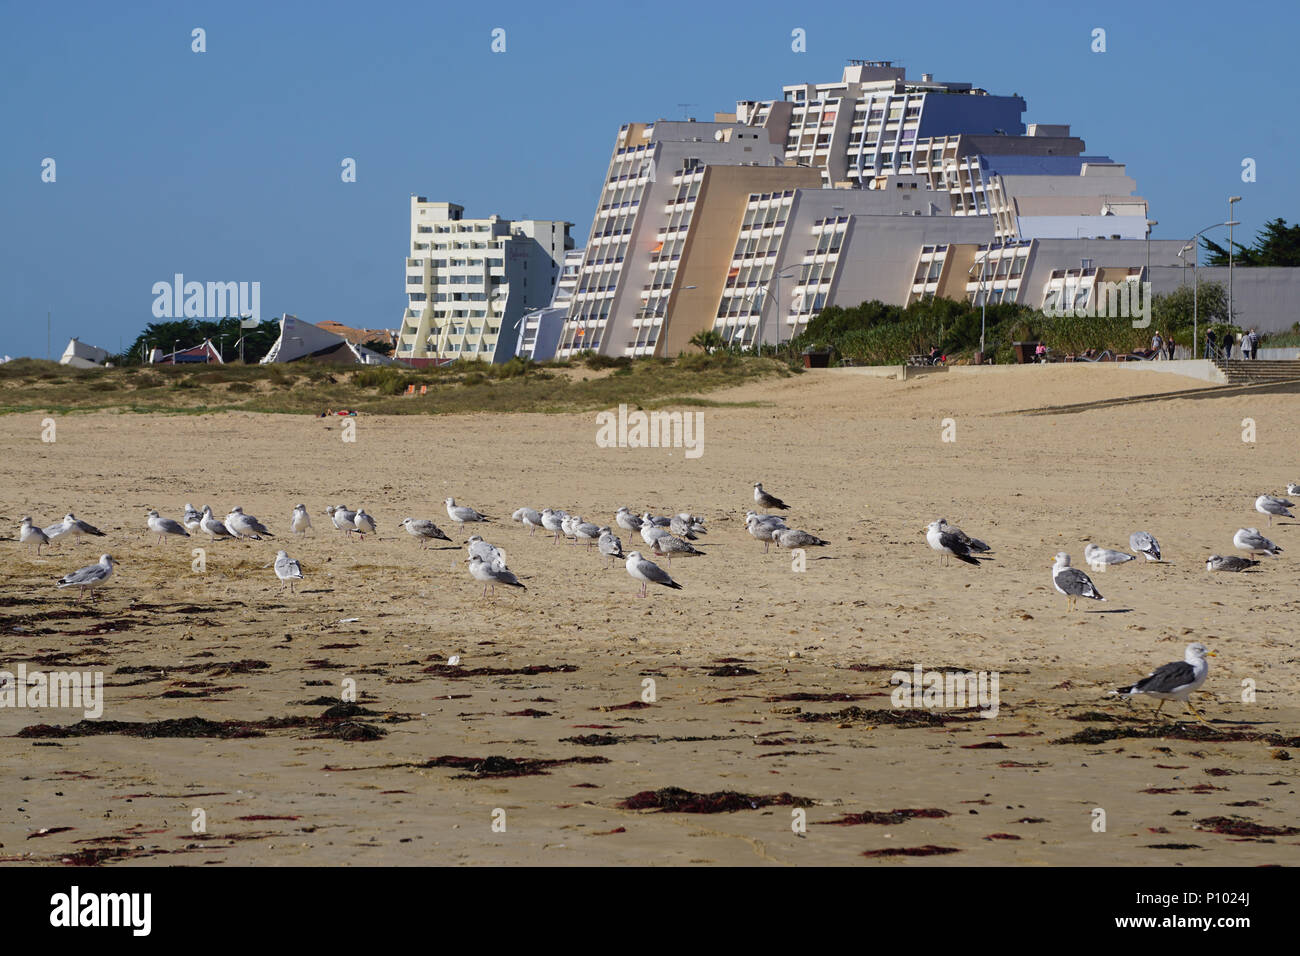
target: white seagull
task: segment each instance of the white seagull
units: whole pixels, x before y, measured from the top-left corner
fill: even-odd
[[[1245,552],[1249,555],[1264,554],[1274,556],[1284,550],[1262,535],[1256,528],[1240,528],[1234,536],[1233,543],[1236,548]]]
[[[653,583],[673,589],[683,589],[683,586],[676,582],[659,566],[643,557],[640,552],[634,551],[627,555],[625,566],[629,575],[643,583],[638,596],[646,597],[648,593],[648,584]]]
[[[181,524],[170,518],[161,517],[156,510],[151,509],[146,513],[147,525],[151,532],[158,535],[158,543],[162,543],[166,535],[190,537],[189,533]]]
[[[487,597],[489,584],[492,589],[492,595],[495,599],[495,588],[498,584],[526,589],[513,573],[499,564],[485,562],[480,555],[474,554],[467,559],[471,575],[477,580],[484,582],[483,597]]]
[[[185,503],[182,519],[182,523],[186,529],[193,534],[201,530],[200,524],[202,519],[202,512],[194,508],[193,504]]]
[[[1073,610],[1079,597],[1105,601],[1104,597],[1099,593],[1086,573],[1074,568],[1070,567],[1070,556],[1065,552],[1059,552],[1052,568],[1053,585],[1058,592],[1067,597],[1067,610]]]
[[[286,551],[279,550],[273,563],[264,567],[274,567],[275,573],[282,583],[281,591],[286,581],[289,585],[291,593],[295,592],[293,581],[303,579],[302,569],[298,560],[289,557]]]
[[[109,554],[103,554],[97,564],[90,565],[77,570],[60,579],[56,584],[57,588],[76,587],[80,588],[79,601],[83,599],[86,589],[90,590],[92,603],[95,601],[95,588],[101,586],[111,576],[114,566],[113,560]]]
[[[512,514],[512,520],[517,521],[530,528],[530,536],[535,533],[536,529],[543,526],[541,520],[541,513],[534,509],[526,507],[521,507]]]
[[[1085,561],[1093,570],[1104,569],[1108,565],[1115,565],[1136,560],[1135,556],[1124,552],[1100,547],[1091,543],[1085,543],[1083,550]]]
[[[457,506],[453,497],[447,497],[444,502],[449,518],[458,523],[463,531],[463,527],[466,522],[479,522],[490,521],[490,518],[467,506]]]
[[[612,533],[612,529],[608,525],[600,528],[600,536],[598,542],[598,548],[601,554],[610,558],[610,567],[615,559],[624,557],[621,540]]]
[[[213,516],[210,506],[205,505],[200,522],[200,530],[209,535],[210,540],[214,541],[219,538],[235,538],[223,522]]]
[[[1130,549],[1136,553],[1142,555],[1149,561],[1161,561],[1161,553],[1158,541],[1151,535],[1143,530],[1134,533],[1129,537]]]
[[[783,523],[779,525],[762,522],[757,515],[751,514],[746,520],[746,529],[751,536],[764,543],[764,553],[768,553],[771,543],[779,532],[786,530]]]
[[[652,546],[657,538],[662,536],[671,534],[668,528],[658,525],[652,520],[650,515],[647,512],[643,517],[641,526],[639,532],[646,544]]]
[[[619,508],[615,515],[615,523],[621,528],[627,531],[639,531],[643,523],[642,519],[637,515],[632,513],[628,507],[624,506]]]
[[[940,519],[930,523],[924,531],[928,545],[941,556],[940,560],[941,564],[948,555],[978,567],[980,563],[978,559],[972,556],[971,548],[965,535],[951,530],[945,530],[945,523]]]
[[[554,543],[558,543],[562,533],[564,520],[568,516],[562,511],[556,511],[547,507],[541,513],[541,517],[542,527],[546,530],[554,533]]]
[[[290,526],[292,534],[304,534],[313,527],[305,504],[300,503],[294,509],[291,515],[290,522]]]
[[[226,516],[225,523],[227,530],[234,536],[238,538],[250,538],[256,540],[262,540],[263,536],[274,537],[267,528],[255,517],[244,513],[242,507],[237,506]]]
[[[42,546],[48,545],[50,539],[40,527],[34,526],[30,517],[24,517],[20,524],[20,544],[30,544],[35,541],[38,556]]]
[[[1268,516],[1270,527],[1273,516],[1286,517],[1296,517],[1287,509],[1294,507],[1294,503],[1287,499],[1265,494],[1258,497],[1255,502],[1255,510]]]
[[[1215,652],[1208,651],[1204,644],[1198,642],[1187,645],[1183,661],[1171,662],[1163,665],[1144,678],[1128,686],[1117,689],[1111,693],[1127,697],[1140,694],[1156,698],[1161,701],[1153,716],[1158,715],[1165,702],[1172,700],[1181,700],[1195,717],[1203,723],[1208,723],[1190,702],[1190,694],[1202,686],[1208,675],[1208,665],[1207,656],[1217,656]]]
[[[366,534],[375,532],[376,526],[374,519],[361,508],[359,508],[354,516],[353,523],[355,529],[360,535],[364,542]]]
[[[356,512],[347,509],[344,505],[340,505],[327,507],[327,513],[330,517],[333,524],[337,529],[343,531],[349,539],[356,528],[354,522]]]

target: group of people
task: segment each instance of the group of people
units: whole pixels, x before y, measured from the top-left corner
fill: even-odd
[[[1172,337],[1166,341],[1158,329],[1152,339],[1150,348],[1144,355],[1150,359],[1173,359],[1175,350],[1175,343]]]
[[[1217,343],[1217,338],[1213,329],[1207,330],[1204,358],[1212,359],[1221,352],[1224,359],[1231,359],[1234,345],[1238,345],[1244,358],[1251,361],[1258,357],[1260,338],[1255,328],[1251,328],[1247,332],[1241,333],[1239,339],[1230,331],[1225,333],[1222,343]]]

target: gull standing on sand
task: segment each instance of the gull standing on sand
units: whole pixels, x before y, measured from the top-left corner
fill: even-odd
[[[291,515],[290,524],[292,534],[304,534],[312,528],[310,518],[305,505],[300,503],[296,506]]]
[[[1100,547],[1091,543],[1086,543],[1083,550],[1085,561],[1093,570],[1104,569],[1108,565],[1115,565],[1136,560],[1135,556],[1119,551]]]
[[[652,546],[657,538],[671,533],[668,529],[656,524],[650,519],[650,515],[647,513],[643,517],[642,524],[639,530],[641,536],[646,544]]]
[[[512,515],[512,520],[520,522],[530,528],[530,536],[535,533],[536,528],[542,527],[540,512],[526,506],[516,510]]]
[[[492,589],[492,597],[495,598],[495,588],[498,584],[516,587],[526,590],[525,584],[520,583],[516,575],[504,567],[494,562],[490,564],[483,559],[479,554],[474,554],[467,559],[471,575],[477,580],[484,582],[483,597],[487,597],[489,584]]]
[[[804,531],[796,529],[774,529],[774,534],[772,540],[779,548],[791,549],[812,547],[827,546],[829,542]]]
[[[554,537],[553,543],[558,543],[563,529],[563,520],[568,517],[564,512],[546,508],[541,513],[542,528],[553,533]]]
[[[969,551],[982,553],[992,551],[991,547],[983,541],[969,537],[959,528],[948,523],[945,518],[939,518],[939,525],[942,532],[955,534],[960,542],[965,544]]]
[[[1208,651],[1204,644],[1197,642],[1186,646],[1184,660],[1162,665],[1145,678],[1128,686],[1116,689],[1110,693],[1128,697],[1140,694],[1157,698],[1161,702],[1152,716],[1158,715],[1165,702],[1180,699],[1200,722],[1208,724],[1190,702],[1190,694],[1202,686],[1208,675],[1208,665],[1207,656],[1217,656],[1216,652]]]
[[[294,593],[294,581],[303,579],[302,569],[298,560],[289,557],[286,551],[279,550],[273,563],[264,567],[274,567],[275,572],[281,582],[281,591],[286,581],[289,585],[291,593]]]
[[[1209,557],[1206,564],[1206,570],[1213,571],[1241,572],[1260,565],[1260,560],[1243,558],[1235,556],[1222,556],[1215,554]]]
[[[84,567],[65,576],[56,583],[57,588],[76,587],[80,588],[79,601],[83,599],[86,589],[90,590],[92,603],[95,601],[95,588],[106,582],[111,575],[114,567],[113,560],[109,554],[103,554],[98,563]]]
[[[1142,555],[1149,561],[1161,561],[1161,552],[1157,540],[1151,535],[1144,531],[1133,532],[1130,538],[1130,549],[1136,553]]]
[[[756,519],[759,523],[783,529],[788,528],[783,518],[780,515],[762,514],[751,510],[746,512],[746,524],[752,518]]]
[[[588,522],[580,516],[573,524],[574,544],[585,543],[589,547],[597,543],[601,532],[600,527]]]
[[[1079,597],[1103,601],[1107,600],[1096,589],[1088,575],[1080,570],[1070,567],[1070,556],[1065,552],[1059,552],[1052,568],[1053,585],[1058,592],[1067,597],[1067,611],[1073,609]]]
[[[759,541],[764,543],[764,554],[769,552],[771,543],[779,532],[790,529],[785,528],[783,524],[766,523],[760,520],[759,516],[752,514],[746,520],[746,529],[750,535]]]
[[[79,520],[70,511],[60,524],[45,528],[44,532],[51,541],[66,536],[78,537],[83,535],[96,536],[106,536],[104,532],[86,522]]]
[[[944,522],[940,519],[930,523],[924,531],[928,545],[935,551],[939,552],[941,564],[945,561],[946,556],[953,556],[966,563],[979,567],[980,561],[972,556],[970,545],[963,540],[966,536],[951,530],[944,530]]]
[[[1255,510],[1268,516],[1270,527],[1274,516],[1295,518],[1295,515],[1287,509],[1294,507],[1294,503],[1287,499],[1265,494],[1258,497],[1255,502]]]
[[[146,513],[148,529],[158,535],[158,544],[162,543],[166,535],[190,537],[189,533],[181,524],[170,518],[161,517],[156,510],[152,509]]]
[[[201,528],[202,512],[198,510],[190,503],[185,503],[182,519],[182,523],[186,529],[193,534],[199,532]]]
[[[452,541],[431,520],[406,517],[399,523],[399,527],[404,527],[407,532],[420,540],[422,549],[427,546],[428,541],[435,540]]]
[[[467,542],[467,551],[469,557],[477,556],[488,565],[505,569],[507,565],[507,558],[504,550],[485,541],[481,536],[474,535]]]
[[[1287,494],[1292,495],[1300,495],[1300,483],[1289,483],[1287,486]]]
[[[467,506],[457,506],[453,497],[447,497],[444,502],[449,518],[459,524],[463,533],[463,527],[466,522],[481,522],[490,521],[490,518]]]
[[[644,521],[638,516],[630,512],[629,508],[624,506],[619,508],[615,515],[615,523],[621,528],[627,531],[634,532],[640,530]]]
[[[213,516],[210,506],[205,505],[202,514],[200,525],[200,530],[209,535],[211,541],[221,538],[232,538],[236,537],[229,531],[224,523]]]
[[[237,506],[226,516],[225,523],[227,530],[237,538],[249,538],[261,541],[263,536],[274,537],[269,531],[256,517],[244,514],[242,507]]]
[[[625,566],[629,575],[643,583],[638,597],[646,597],[648,593],[648,583],[654,583],[673,589],[683,589],[683,586],[673,580],[664,570],[654,563],[646,559],[638,552],[634,551],[627,555]]]
[[[1265,537],[1255,528],[1240,528],[1234,536],[1233,543],[1236,548],[1245,552],[1249,555],[1265,554],[1274,557],[1284,550]]]
[[[610,558],[610,562],[608,566],[612,566],[613,559],[625,557],[623,552],[621,540],[612,533],[612,529],[608,525],[600,528],[600,536],[598,540],[598,548],[601,554]]]
[[[669,534],[662,534],[655,538],[651,546],[654,553],[661,556],[666,555],[670,567],[673,554],[681,556],[699,556],[704,554],[686,541]]]
[[[327,513],[330,517],[333,524],[337,529],[343,531],[349,539],[356,529],[354,521],[357,512],[348,510],[344,505],[327,507]]]
[[[761,482],[755,482],[753,486],[754,492],[754,500],[760,507],[769,508],[774,508],[780,510],[788,510],[789,506],[779,498],[764,491]]]
[[[30,517],[24,517],[20,524],[20,544],[36,543],[37,552],[39,556],[41,547],[49,544],[50,539],[40,527],[34,526]]]
[[[364,541],[366,534],[374,534],[376,527],[375,520],[360,507],[356,513],[353,520],[355,530],[360,534],[362,540]]]

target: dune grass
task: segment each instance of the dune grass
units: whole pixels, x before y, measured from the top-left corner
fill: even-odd
[[[43,360],[21,359],[0,365],[0,414],[44,411],[63,414],[107,410],[140,413],[195,414],[230,411],[318,415],[327,410],[354,410],[369,414],[438,414],[488,412],[572,412],[611,407],[623,403],[636,407],[688,404],[714,407],[728,403],[699,397],[703,393],[766,377],[795,374],[785,364],[770,358],[698,353],[671,359],[611,359],[594,355],[575,362],[537,364],[516,359],[498,366],[473,361],[419,370],[393,366],[355,368],[303,362],[272,366],[195,365],[76,369]],[[427,387],[427,395],[405,395],[410,385]]]

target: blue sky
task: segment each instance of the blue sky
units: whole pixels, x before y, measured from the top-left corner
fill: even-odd
[[[578,246],[584,242],[618,125],[624,122],[732,110],[737,99],[776,98],[785,83],[835,80],[848,58],[894,59],[916,77],[925,72],[1027,99],[1026,122],[1069,123],[1089,149],[1126,163],[1158,222],[1154,238],[1178,238],[1226,217],[1226,196],[1240,193],[1238,238],[1249,240],[1268,218],[1300,219],[1294,65],[1300,6],[1294,3],[1097,3],[1089,9],[1051,4],[680,3],[617,5],[594,3],[2,3],[0,25],[0,354],[45,356],[47,308],[52,310],[55,357],[72,334],[114,351],[152,320],[152,285],[179,272],[197,281],[260,281],[263,318],[289,311],[309,320],[395,328],[402,314],[409,194],[461,202],[470,216],[561,218],[574,222]],[[340,181],[343,158],[357,160],[357,182]],[[807,53],[791,52],[793,29],[807,31]],[[207,52],[191,52],[191,30],[205,29]],[[1245,156],[1257,162],[1257,182],[1240,181]],[[1106,53],[1091,52],[1091,32],[1106,29]],[[56,183],[40,181],[45,157],[56,160]],[[491,31],[505,29],[506,52],[493,54]]]

